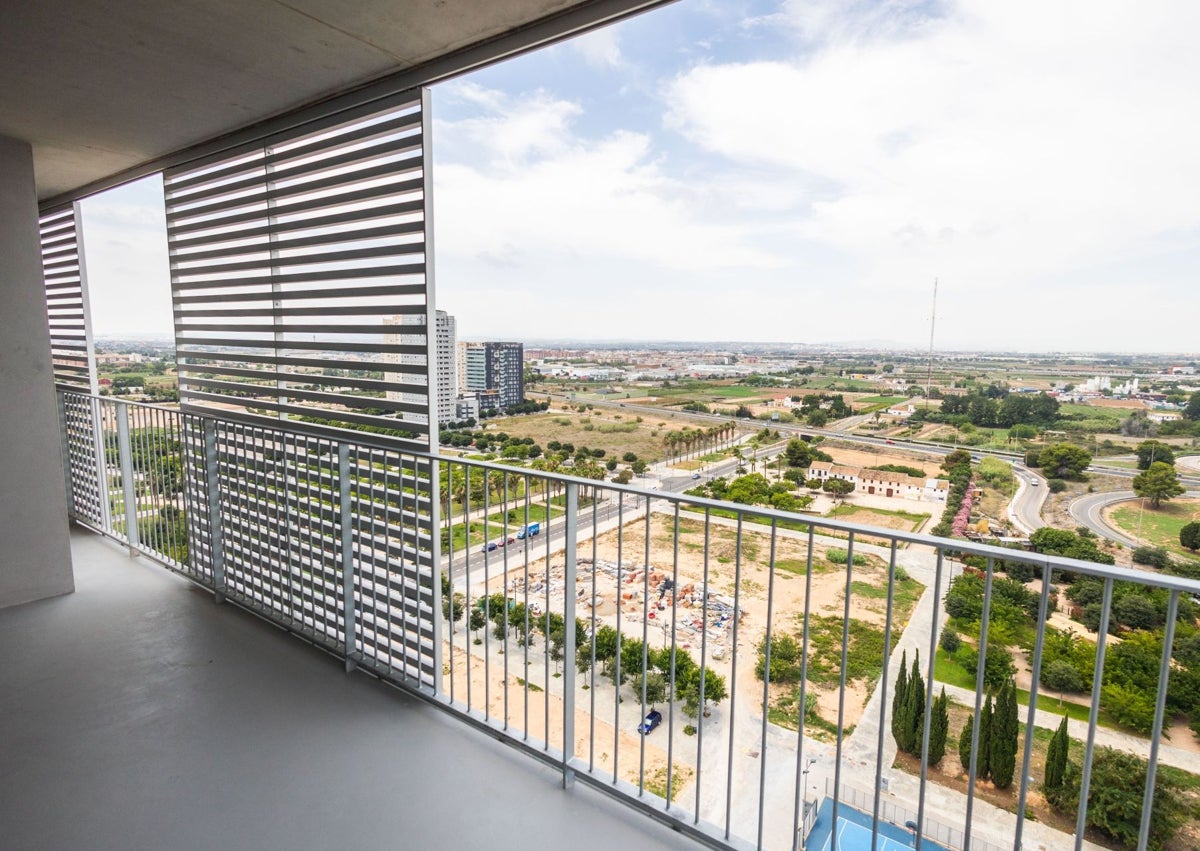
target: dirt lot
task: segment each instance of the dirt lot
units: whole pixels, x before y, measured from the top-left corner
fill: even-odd
[[[662,460],[667,452],[662,438],[670,431],[680,431],[685,427],[704,428],[683,418],[675,419],[670,414],[660,417],[651,415],[626,413],[599,408],[584,413],[563,411],[557,402],[548,413],[500,418],[488,421],[488,430],[502,432],[517,437],[530,437],[545,450],[550,440],[606,451],[605,459],[620,458],[625,452],[632,452],[647,462]]]
[[[640,637],[645,629],[652,647],[666,646],[674,613],[679,644],[699,661],[704,611],[695,592],[704,587],[706,559],[703,523],[688,519],[680,520],[677,574],[672,568],[676,546],[672,519],[658,514],[650,522],[649,576],[644,569],[646,541],[644,520],[628,524],[619,536],[616,530],[603,533],[596,541],[597,604],[595,610],[597,622],[616,625],[619,596],[621,631]],[[715,519],[708,540],[707,579],[710,605],[732,607],[735,601],[742,616],[738,624],[738,694],[758,694],[762,684],[754,676],[754,651],[766,633],[771,551],[769,533],[746,529],[742,534],[740,570],[737,563],[738,542],[734,525]],[[802,625],[808,552],[806,536],[781,532],[776,541],[771,629],[798,633]],[[842,617],[844,610],[845,569],[826,560],[827,547],[819,546],[814,556],[810,611],[814,616]],[[872,589],[886,588],[886,567],[880,558],[868,557],[868,565],[855,566],[855,591],[851,603],[852,617],[871,628],[881,628],[885,619],[884,607]],[[487,593],[496,593],[507,586],[509,594],[522,598],[527,584],[533,600],[544,606],[546,577],[542,560],[490,577]],[[713,610],[709,611],[707,651],[711,666],[728,679],[732,671],[732,622],[718,623]],[[578,617],[589,618],[588,596],[594,574],[589,565],[593,554],[590,540],[579,547]],[[560,611],[563,604],[562,565],[560,556],[551,559],[549,609]],[[868,694],[867,685],[852,686],[847,703],[846,725],[857,724]],[[836,718],[837,690],[817,687],[822,716]],[[660,587],[664,579],[678,581],[678,597]],[[619,593],[615,568],[619,552],[622,564]],[[481,582],[472,589],[472,598],[485,593]]]

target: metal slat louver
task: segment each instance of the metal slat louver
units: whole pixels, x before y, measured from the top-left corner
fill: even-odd
[[[383,430],[428,450],[436,433],[429,364],[432,281],[427,221],[429,195],[428,92],[421,90],[325,119],[166,171],[164,186],[181,401],[185,410],[220,408],[271,419],[293,418],[331,427]]]
[[[43,275],[50,335],[54,381],[60,387],[94,393],[97,389],[95,366],[79,205],[75,203],[61,208],[45,212],[39,220]]]

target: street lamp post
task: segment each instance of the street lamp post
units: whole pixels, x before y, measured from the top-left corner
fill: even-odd
[[[807,827],[809,820],[810,806],[807,793],[808,789],[807,778],[813,765],[818,761],[814,758],[810,758],[806,762],[805,766],[802,771],[801,791],[802,799],[802,811],[800,833],[800,847],[805,849],[808,833]]]

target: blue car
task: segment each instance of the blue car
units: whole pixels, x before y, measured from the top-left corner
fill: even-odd
[[[653,731],[656,727],[660,725],[663,719],[661,712],[652,709],[645,717],[637,729],[640,734],[645,735]]]
[[[481,551],[482,553],[486,553],[497,549],[497,542],[493,541],[482,546]]]

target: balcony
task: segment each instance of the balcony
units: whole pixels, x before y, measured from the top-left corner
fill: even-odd
[[[725,847],[854,849],[908,842],[930,849],[1091,848],[1085,809],[1054,824],[1024,819],[1043,780],[1044,744],[1061,717],[1037,701],[1047,630],[1035,629],[1011,788],[999,798],[966,777],[957,789],[929,764],[934,712],[919,717],[911,757],[897,753],[892,704],[900,664],[918,659],[925,707],[941,693],[933,667],[950,583],[964,573],[963,556],[982,558],[978,644],[988,647],[1004,564],[1032,568],[1031,622],[1047,623],[1055,570],[1097,578],[1103,590],[1094,669],[1102,678],[1115,583],[1121,581],[1168,594],[1165,648],[1171,648],[1180,605],[1200,582],[711,500],[410,451],[380,437],[174,411],[59,391],[71,510],[76,520],[143,557],[125,564],[111,542],[76,532],[80,594],[0,613],[0,630],[39,636],[49,650],[8,661],[9,716],[20,720],[8,784],[34,800],[58,799],[70,814],[56,831],[145,830],[148,837],[262,837],[261,812],[301,846],[359,830],[424,846],[530,830],[531,821],[552,835]],[[1148,847],[1158,766],[1189,767],[1191,755],[1163,740],[1171,653],[1160,653],[1151,736],[1140,739],[1101,724],[1099,688],[1069,732],[1082,790],[1088,790],[1098,745],[1114,746],[1148,761],[1139,833],[1126,847]],[[971,688],[947,688],[957,716],[982,717],[987,654],[979,654]],[[351,676],[333,672],[329,659],[244,614],[248,611],[343,661]],[[977,731],[963,772],[981,773]],[[662,723],[642,735],[638,725],[655,709]],[[22,820],[33,845],[47,827]],[[434,817],[414,826],[412,800]],[[302,817],[315,811],[329,816],[316,828]],[[495,739],[533,760],[499,752]],[[76,673],[46,680],[49,669]]]

